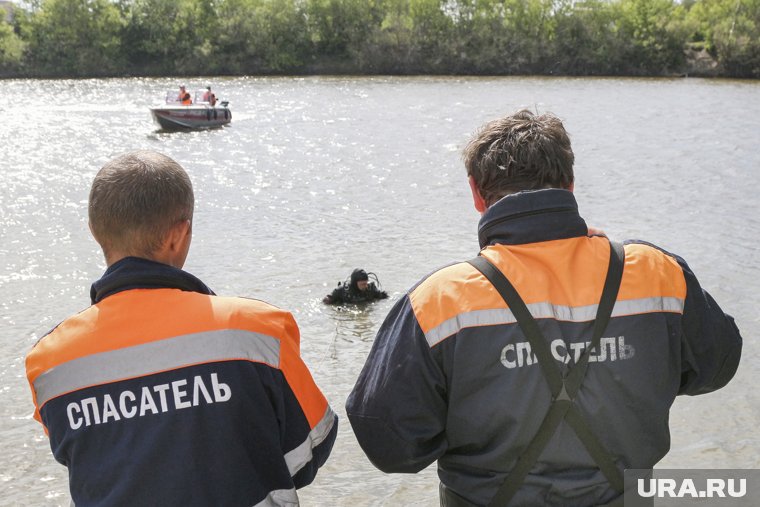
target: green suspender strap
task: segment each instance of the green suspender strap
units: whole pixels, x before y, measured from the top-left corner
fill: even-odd
[[[552,404],[539,429],[490,503],[488,507],[501,507],[506,506],[522,484],[561,422],[565,420],[572,428],[612,487],[618,492],[623,493],[623,477],[612,458],[588,425],[583,415],[574,403],[575,398],[585,377],[591,351],[597,351],[604,331],[610,319],[621,281],[625,254],[622,244],[610,241],[610,259],[606,278],[594,324],[591,343],[565,377],[551,354],[548,342],[542,334],[536,321],[511,283],[492,263],[482,256],[468,261],[490,281],[504,299],[530,344],[548,384],[552,395]]]

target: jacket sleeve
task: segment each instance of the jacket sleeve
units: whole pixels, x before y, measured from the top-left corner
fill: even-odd
[[[369,284],[369,289],[374,299],[384,299],[388,298],[388,296],[387,292],[379,289],[374,282],[373,282]]]
[[[696,395],[708,393],[721,388],[729,382],[737,370],[741,354],[742,338],[733,318],[724,312],[710,295],[702,289],[697,279],[685,261],[677,256],[673,256],[682,268],[686,282],[687,291],[682,318],[682,335],[681,339],[682,361],[680,394]]]
[[[430,348],[412,310],[409,299],[407,295],[394,306],[381,327],[362,371],[346,403],[347,415],[360,445],[372,463],[383,472],[416,472],[423,469],[444,453],[447,447],[445,436],[445,424],[447,412],[446,397],[446,380],[444,374],[432,356]]]
[[[325,463],[331,451],[337,435],[338,420],[323,394],[314,381],[310,372],[300,356],[300,334],[296,323],[291,314],[283,312],[284,317],[283,336],[280,347],[280,367],[287,385],[283,387],[283,401],[277,417],[280,423],[281,443],[286,463],[297,489],[312,483],[319,468]]]
[[[327,295],[323,301],[329,304],[338,304],[343,303],[343,290],[341,285],[332,291],[331,294]]]

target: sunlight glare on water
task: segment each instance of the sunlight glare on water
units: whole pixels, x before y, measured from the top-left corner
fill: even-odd
[[[560,115],[570,133],[576,157],[576,196],[585,219],[617,239],[643,238],[684,257],[716,300],[735,318],[747,341],[738,377],[718,394],[678,400],[671,416],[673,449],[660,466],[672,468],[758,468],[760,397],[756,390],[760,349],[753,338],[760,332],[760,259],[757,246],[760,229],[756,187],[760,169],[759,83],[718,80],[550,79],[536,78],[307,78],[187,78],[183,82],[192,90],[211,84],[220,100],[230,100],[233,122],[225,129],[187,133],[157,133],[147,110],[181,83],[170,79],[130,79],[41,81],[5,80],[0,129],[0,406],[0,485],[3,505],[36,506],[68,505],[66,470],[54,461],[42,429],[31,417],[32,403],[22,360],[35,341],[65,317],[88,306],[89,284],[103,273],[104,260],[87,227],[87,198],[93,175],[108,159],[131,149],[155,149],[177,159],[191,175],[197,196],[193,243],[186,267],[220,294],[260,298],[293,312],[301,328],[303,355],[342,421],[335,450],[313,485],[299,492],[304,505],[358,506],[438,505],[435,466],[418,475],[383,475],[362,455],[342,408],[385,314],[410,286],[436,268],[477,254],[477,213],[473,210],[460,154],[470,135],[484,122],[522,107]],[[319,301],[356,266],[375,272],[391,297],[364,310],[327,308]]]

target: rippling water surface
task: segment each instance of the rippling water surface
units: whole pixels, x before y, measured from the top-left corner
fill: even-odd
[[[735,81],[501,78],[284,78],[186,79],[189,89],[213,85],[218,97],[231,103],[233,123],[222,130],[171,134],[155,132],[147,109],[180,83],[165,78],[70,81],[5,81],[0,126],[0,468],[0,504],[34,506],[68,505],[66,470],[54,461],[41,427],[31,419],[32,406],[22,358],[37,339],[66,316],[88,306],[88,287],[106,267],[87,227],[86,204],[90,183],[97,169],[113,156],[132,149],[156,149],[176,158],[189,172],[196,190],[194,240],[186,267],[220,294],[260,298],[292,311],[301,326],[303,355],[342,421],[334,452],[313,485],[300,492],[303,505],[381,506],[437,506],[437,482],[434,466],[415,476],[385,476],[368,464],[351,432],[342,407],[386,312],[411,285],[434,268],[476,254],[478,216],[472,207],[459,153],[471,134],[484,122],[521,107],[554,112],[564,120],[576,152],[576,194],[583,216],[616,239],[643,238],[683,256],[718,302],[736,318],[746,340],[740,372],[728,387],[716,394],[678,400],[671,415],[673,449],[660,466],[674,468],[760,468],[759,345],[760,269],[757,185],[760,178],[760,83]],[[358,266],[376,273],[392,297],[365,310],[324,307],[319,299]]]

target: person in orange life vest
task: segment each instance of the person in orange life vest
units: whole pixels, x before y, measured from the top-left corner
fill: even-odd
[[[455,263],[430,273],[397,302],[380,327],[365,364],[346,403],[346,411],[357,440],[373,464],[385,473],[414,473],[437,461],[442,507],[547,507],[623,505],[624,469],[651,469],[670,450],[669,411],[677,395],[699,395],[723,388],[736,373],[743,340],[734,321],[701,286],[685,260],[644,241],[612,242],[591,230],[580,215],[574,194],[574,156],[563,124],[554,114],[539,115],[523,110],[485,124],[463,150],[474,208],[481,214],[478,230],[480,254],[468,261]]]
[[[215,94],[211,91],[211,87],[209,85],[203,95],[203,101],[209,103],[209,105],[214,106],[215,106],[216,102],[216,98]]]
[[[179,102],[183,105],[192,105],[192,98],[190,93],[186,91],[185,86],[181,84],[178,98]]]
[[[291,313],[258,300],[217,296],[200,280],[182,269],[191,245],[194,199],[191,181],[182,167],[172,159],[154,151],[138,151],[119,156],[105,165],[94,178],[89,200],[89,226],[105,257],[107,270],[90,288],[92,306],[66,320],[40,339],[26,357],[26,369],[35,407],[34,417],[45,427],[55,459],[68,468],[71,497],[74,505],[251,506],[298,505],[297,489],[310,484],[330,453],[337,433],[338,420],[300,356],[299,329]]]

